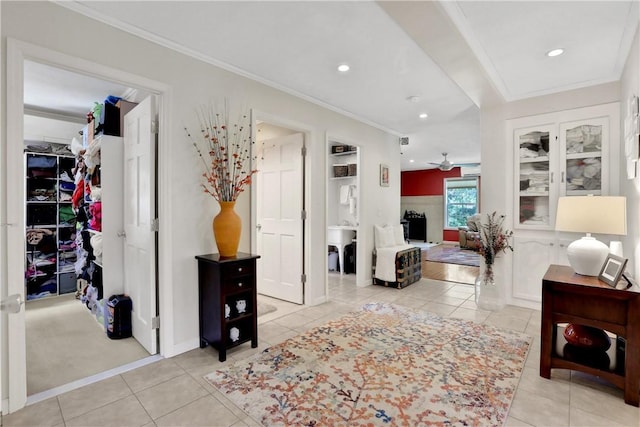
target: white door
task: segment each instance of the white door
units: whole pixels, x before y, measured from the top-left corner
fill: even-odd
[[[151,354],[157,353],[157,329],[153,329],[152,320],[156,315],[156,234],[154,227],[156,216],[156,181],[156,136],[151,123],[156,120],[155,107],[155,100],[153,96],[146,99],[125,115],[124,134],[124,228],[125,232],[124,253],[124,292],[130,296],[133,305],[132,318],[133,337]]]
[[[257,157],[257,233],[256,238],[257,252],[261,257],[257,263],[257,291],[261,294],[299,304],[303,304],[303,222],[302,218],[303,202],[303,135],[299,133],[264,141],[259,145]]]

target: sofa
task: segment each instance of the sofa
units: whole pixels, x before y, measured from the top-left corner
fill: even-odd
[[[402,224],[394,226],[380,226],[376,225],[374,228],[374,246],[372,264],[372,268],[373,284],[401,289],[420,280],[421,276],[421,249],[407,244],[404,240],[403,229]]]
[[[459,235],[459,244],[461,249],[465,249],[478,250],[481,245],[480,229],[481,229],[481,214],[474,214],[476,215],[469,216],[466,221],[467,225],[458,227]]]

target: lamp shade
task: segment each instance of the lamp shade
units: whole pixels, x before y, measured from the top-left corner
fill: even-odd
[[[626,235],[626,198],[615,196],[570,196],[558,198],[558,203],[555,229],[559,231],[605,234]]]
[[[626,198],[622,197],[588,196],[572,196],[568,197],[559,197],[558,204],[555,229],[561,231],[587,233],[586,236],[571,243],[567,248],[567,255],[570,264],[578,275],[597,276],[609,252],[609,247],[589,234],[593,233],[622,235],[626,234]]]

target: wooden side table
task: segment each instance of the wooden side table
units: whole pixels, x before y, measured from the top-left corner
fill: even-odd
[[[256,262],[259,256],[239,252],[235,258],[224,258],[216,254],[200,255],[195,257],[198,261],[199,317],[200,348],[211,345],[218,350],[220,362],[226,361],[226,350],[251,340],[252,349],[258,346],[257,321]]]
[[[551,265],[544,276],[542,284],[542,307],[540,376],[550,379],[550,372],[552,368],[570,369],[587,373],[606,379],[624,391],[624,399],[627,404],[639,407],[640,395],[640,290],[637,285],[627,289],[615,289],[595,277],[578,275],[569,266]],[[606,370],[596,364],[591,364],[584,360],[570,360],[555,353],[554,349],[557,336],[557,324],[564,322],[589,326],[606,330],[624,339],[624,351],[618,358],[615,370]]]

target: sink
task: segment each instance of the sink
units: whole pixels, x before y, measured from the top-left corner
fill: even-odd
[[[328,245],[336,246],[338,250],[338,255],[340,267],[340,274],[344,274],[344,246],[351,243],[356,234],[356,226],[329,226],[327,238]]]

